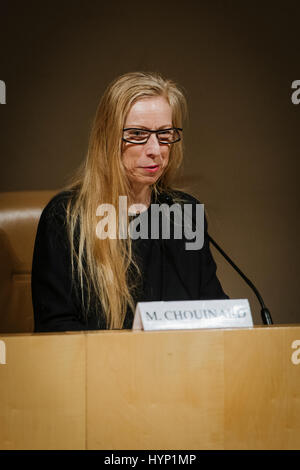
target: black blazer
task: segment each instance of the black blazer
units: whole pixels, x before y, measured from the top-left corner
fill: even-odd
[[[57,195],[51,200],[43,211],[39,223],[35,243],[32,268],[32,295],[35,325],[35,332],[45,332],[106,329],[107,327],[101,306],[101,299],[93,298],[91,309],[87,312],[81,303],[81,295],[77,292],[76,285],[72,284],[70,248],[67,234],[65,208],[71,193],[63,192]],[[191,240],[171,238],[167,240],[162,238],[160,233],[159,239],[142,239],[132,240],[132,247],[134,256],[142,274],[142,279],[139,287],[133,294],[135,302],[144,301],[161,301],[220,299],[228,298],[224,292],[216,275],[216,265],[211,253],[207,236],[207,223],[205,218],[204,235],[204,244],[201,249],[189,251],[185,249],[185,243]],[[172,205],[174,201],[171,196],[163,192],[154,203]],[[133,312],[128,309],[123,328],[131,329],[133,321]],[[176,192],[194,207],[199,202],[188,194]],[[152,205],[143,216],[149,217],[149,232],[151,228],[151,215]]]

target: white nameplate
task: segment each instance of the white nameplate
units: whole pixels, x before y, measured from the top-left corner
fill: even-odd
[[[132,329],[157,330],[190,329],[215,328],[233,328],[253,327],[253,322],[249,303],[247,299],[226,299],[224,300],[186,301],[176,301],[142,302],[137,304],[133,325]]]

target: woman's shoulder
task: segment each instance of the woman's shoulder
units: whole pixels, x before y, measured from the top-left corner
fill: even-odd
[[[44,208],[41,215],[49,217],[52,216],[65,214],[69,201],[73,201],[72,200],[74,196],[74,192],[70,190],[63,190],[53,196]]]
[[[56,225],[57,223],[60,225],[66,222],[67,209],[69,201],[72,201],[74,195],[73,191],[67,190],[62,190],[53,196],[47,204],[42,211],[40,219],[40,224],[46,224],[51,226],[51,224]]]
[[[196,197],[188,193],[181,190],[175,189],[169,189],[161,193],[161,199],[170,204],[177,203],[195,204],[199,204],[200,202]]]

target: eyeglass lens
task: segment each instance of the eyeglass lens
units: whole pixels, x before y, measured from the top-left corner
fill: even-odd
[[[147,130],[141,129],[131,128],[123,130],[123,138],[128,141],[134,143],[142,143],[146,142],[152,133]],[[179,131],[175,128],[170,129],[162,130],[156,132],[157,137],[160,143],[172,143],[180,140],[180,136]]]

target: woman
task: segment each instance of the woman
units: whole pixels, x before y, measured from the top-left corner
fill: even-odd
[[[157,74],[137,72],[125,74],[114,81],[106,90],[99,104],[91,133],[87,158],[66,190],[54,197],[43,211],[38,228],[35,245],[32,270],[32,290],[35,324],[35,331],[53,331],[131,328],[136,304],[141,301],[214,299],[226,297],[216,276],[216,266],[209,249],[205,226],[204,244],[202,249],[185,250],[185,240],[174,237],[163,239],[161,230],[158,238],[134,239],[130,236],[106,236],[99,220],[99,208],[108,204],[116,210],[116,224],[120,230],[124,225],[124,221],[131,223],[138,215],[127,215],[119,208],[120,196],[126,196],[131,210],[140,209],[151,225],[151,211],[155,204],[189,203],[196,207],[197,201],[190,196],[174,189],[174,178],[182,162],[182,127],[186,112],[186,101],[183,94],[173,81],[166,80]]]

